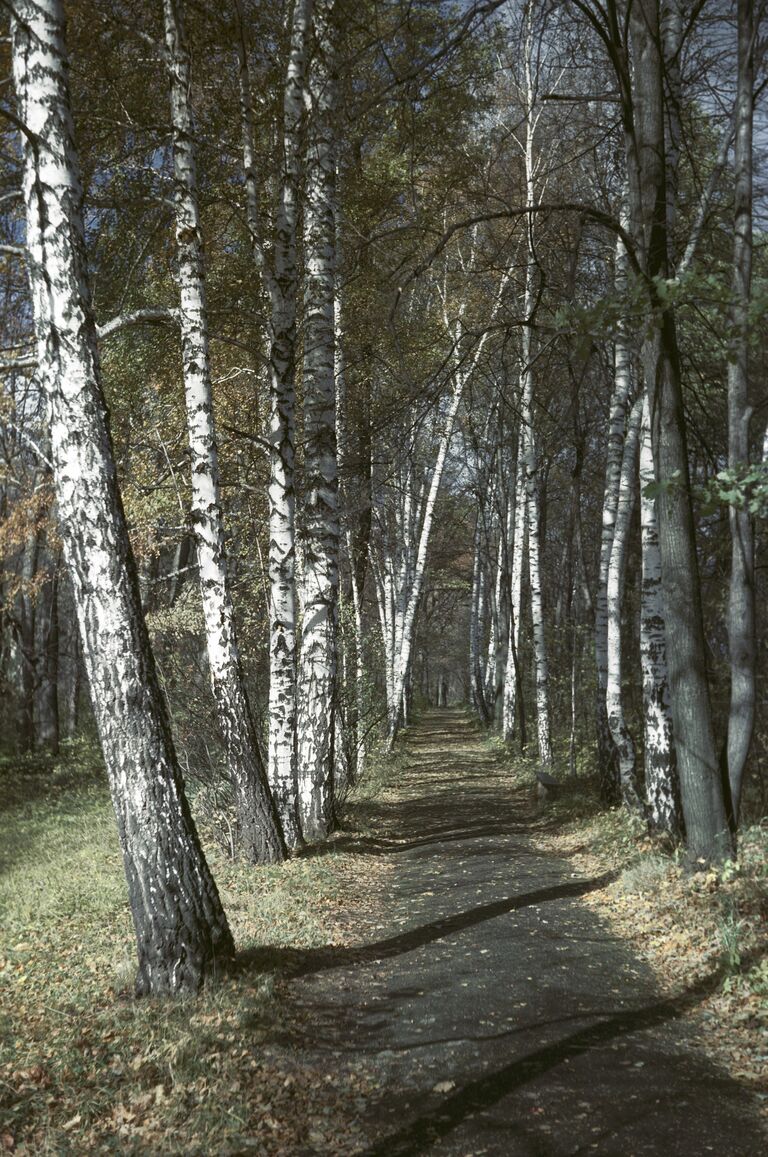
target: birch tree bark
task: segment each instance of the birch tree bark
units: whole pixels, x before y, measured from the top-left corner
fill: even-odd
[[[70,111],[63,7],[60,0],[16,0],[11,6],[14,74],[23,154],[29,277],[40,380],[48,402],[55,493],[64,554],[71,578],[84,659],[116,816],[138,949],[137,993],[156,995],[196,991],[233,953],[233,940],[190,816],[142,613],[137,577],[116,476],[106,408],[101,387],[97,341],[86,268],[81,179]]]
[[[607,592],[608,576],[620,489],[620,478],[627,410],[631,381],[631,361],[626,335],[620,333],[614,347],[614,380],[610,406],[598,578],[595,605],[595,652],[597,676],[597,732],[601,795],[605,803],[615,801],[618,784],[617,754],[607,717],[608,627],[608,605]],[[623,241],[619,237],[616,246],[614,283],[618,292],[625,292],[627,256]]]
[[[309,118],[304,209],[304,260],[305,264],[303,396],[304,404],[304,476],[301,531],[302,539],[301,605],[302,610],[297,741],[298,796],[301,831],[308,840],[324,839],[334,827],[333,781],[338,629],[339,545],[338,478],[336,454],[334,350],[335,260],[336,215],[335,192],[335,105],[336,99],[335,0],[314,0],[313,50],[308,79]]]
[[[549,697],[549,672],[542,590],[538,459],[533,414],[534,379],[532,349],[532,329],[535,307],[536,257],[534,235],[534,211],[536,207],[534,140],[539,114],[536,108],[536,94],[533,71],[534,38],[533,27],[533,3],[527,6],[525,21],[525,130],[524,145],[527,217],[526,226],[526,258],[520,381],[522,450],[525,472],[528,543],[528,564],[536,681],[537,733],[540,763],[546,768],[553,765]]]
[[[639,467],[641,518],[642,579],[640,623],[640,648],[643,688],[644,746],[644,773],[648,823],[651,831],[666,833],[675,840],[680,836],[679,792],[674,751],[666,653],[666,640],[661,568],[655,498],[645,490],[654,484],[654,469],[648,398],[645,394],[643,401]]]
[[[240,25],[239,54],[241,107],[247,218],[255,261],[265,283],[270,302],[269,332],[270,336],[269,365],[270,406],[267,437],[270,448],[269,513],[269,724],[267,765],[269,781],[288,847],[295,848],[302,842],[298,813],[297,754],[297,657],[296,653],[297,619],[295,505],[295,393],[297,289],[297,238],[301,168],[301,142],[306,82],[307,43],[313,0],[295,0],[292,8],[290,42],[283,93],[281,134],[282,164],[276,210],[271,262],[267,258],[259,209],[259,195],[255,169],[254,121],[244,18],[238,3]]]
[[[631,104],[624,107],[633,237],[637,238],[654,322],[644,337],[642,355],[649,401],[656,482],[659,487],[658,511],[673,726],[689,855],[698,861],[721,860],[732,852],[714,737],[706,667],[705,644],[679,358],[674,312],[668,302],[659,299],[654,281],[668,276],[667,203],[666,193],[663,76],[658,0],[635,0],[630,15],[632,58]]]
[[[191,81],[189,56],[179,0],[163,0],[166,53],[170,85],[181,341],[188,430],[191,455],[191,516],[195,534],[210,676],[218,721],[224,740],[229,771],[235,793],[241,848],[251,862],[281,862],[285,855],[285,845],[268,787],[243,680],[236,638],[233,609],[227,575],[217,447],[211,383],[202,241],[200,227],[194,137],[189,95]]]
[[[755,16],[752,0],[737,0],[738,66],[734,160],[734,227],[731,316],[732,337],[728,369],[728,463],[731,470],[737,471],[749,462],[749,319],[752,273],[752,178]],[[756,651],[754,573],[754,531],[751,517],[747,509],[731,505],[729,509],[731,540],[731,568],[727,614],[728,642],[731,680],[727,743],[727,755],[731,820],[734,828],[738,820],[744,773],[754,729],[756,689],[755,682]]]
[[[391,751],[401,725],[404,696],[407,676],[410,664],[417,609],[423,586],[428,546],[431,534],[435,508],[454,426],[468,374],[458,370],[454,379],[453,389],[443,421],[443,428],[440,438],[437,455],[424,505],[420,530],[413,526],[414,536],[418,535],[418,546],[409,581],[403,584],[399,610],[400,627],[392,661],[392,690],[388,734],[388,744]]]
[[[524,559],[526,551],[527,520],[524,463],[521,424],[515,475],[515,488],[511,503],[514,512],[509,602],[509,638],[504,682],[503,735],[507,744],[512,742],[521,707],[520,697],[521,685],[519,666],[519,648],[522,599],[522,583]]]
[[[485,679],[481,655],[483,626],[485,618],[486,590],[486,575],[483,558],[484,550],[481,512],[478,510],[473,543],[473,566],[469,640],[469,676],[471,703],[480,720],[484,724],[488,723],[489,714],[485,697]]]
[[[626,569],[627,547],[636,486],[638,447],[643,402],[639,398],[632,407],[623,449],[618,499],[606,591],[608,619],[607,630],[606,713],[612,738],[618,752],[621,795],[625,805],[632,812],[643,812],[635,783],[635,748],[625,717],[622,692],[622,646],[621,631],[623,592]]]

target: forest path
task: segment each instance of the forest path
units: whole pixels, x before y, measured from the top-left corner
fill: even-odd
[[[578,897],[606,881],[576,878],[567,863],[536,851],[529,829],[536,815],[530,794],[513,788],[499,758],[463,714],[433,710],[407,735],[408,767],[380,811],[376,848],[395,861],[384,925],[371,929],[360,949],[322,950],[293,960],[294,993],[312,1033],[301,1045],[329,1070],[358,1064],[373,1072],[380,1094],[359,1109],[371,1142],[365,1157],[403,1157],[423,1153],[459,1157],[557,1157],[582,1154],[754,1157],[766,1151],[765,1137],[750,1111],[748,1095],[692,1048],[678,1013],[697,999],[695,992],[677,1001],[661,998],[650,973]]]

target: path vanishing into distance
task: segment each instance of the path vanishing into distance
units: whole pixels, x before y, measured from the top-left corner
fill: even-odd
[[[469,1157],[554,1157],[589,1154],[754,1157],[768,1150],[748,1094],[693,1048],[680,1014],[700,997],[695,991],[675,1000],[661,997],[649,970],[579,898],[607,881],[574,876],[569,863],[536,850],[531,831],[536,812],[531,793],[510,784],[501,759],[462,713],[433,710],[408,735],[409,762],[395,795],[382,804],[375,850],[394,864],[383,921],[359,948],[301,953],[286,963],[294,974],[293,994],[311,1031],[300,1046],[329,1071],[360,1063],[376,1073],[377,1094],[359,1108],[370,1142],[366,1157],[398,1157],[423,1153]]]

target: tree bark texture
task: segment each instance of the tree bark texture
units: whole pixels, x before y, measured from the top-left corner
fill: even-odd
[[[648,397],[643,397],[643,408],[639,464],[642,570],[640,625],[640,651],[643,687],[644,749],[644,773],[648,823],[651,831],[665,833],[676,840],[681,834],[679,791],[675,758],[666,653],[666,637],[661,568],[655,498],[645,490],[655,482]]]
[[[595,604],[595,653],[597,677],[597,737],[601,796],[605,802],[616,802],[619,779],[618,758],[607,716],[608,640],[608,613],[607,584],[620,488],[620,478],[627,410],[631,385],[631,360],[626,335],[621,333],[614,348],[614,381],[610,405],[598,577]],[[625,291],[627,254],[622,239],[617,239],[614,280],[618,292]]]
[[[59,0],[18,0],[12,8],[13,70],[22,135],[29,276],[40,379],[48,401],[54,484],[65,560],[70,573],[84,658],[116,816],[138,949],[137,993],[156,995],[195,991],[233,954],[232,937],[189,812],[141,608],[137,574],[120,497],[102,388],[95,328],[86,269],[81,180],[70,111],[63,7]]]
[[[753,232],[752,219],[752,175],[755,21],[752,0],[738,0],[737,11],[738,44],[734,192],[734,226],[731,319],[732,338],[728,371],[728,464],[736,472],[749,462],[749,316],[751,296]],[[754,532],[752,519],[747,509],[731,505],[729,509],[731,540],[731,568],[727,614],[728,642],[731,679],[727,743],[727,755],[731,821],[734,827],[738,820],[744,774],[754,729],[756,694],[755,676],[756,654],[754,573]]]
[[[283,89],[281,134],[282,158],[271,263],[267,257],[262,232],[255,161],[254,119],[247,49],[242,11],[240,17],[239,67],[247,216],[255,261],[265,283],[270,303],[269,328],[269,413],[267,437],[270,446],[269,511],[269,710],[267,767],[269,781],[288,847],[297,848],[302,842],[298,811],[297,754],[297,621],[295,491],[295,394],[298,272],[297,267],[297,239],[308,40],[313,0],[296,0],[292,8],[289,50]]]
[[[285,857],[285,846],[268,786],[244,684],[235,631],[234,613],[227,574],[217,446],[211,383],[203,251],[198,202],[194,133],[190,104],[190,59],[179,0],[163,0],[166,53],[170,82],[177,254],[183,370],[191,461],[191,516],[196,538],[198,568],[210,675],[217,717],[225,744],[228,767],[235,794],[241,848],[251,862],[279,862]]]
[[[632,812],[641,812],[642,808],[635,784],[636,757],[634,743],[626,721],[622,692],[622,607],[628,543],[636,487],[638,447],[642,410],[642,400],[638,399],[632,407],[623,449],[618,499],[606,592],[608,615],[607,652],[606,712],[611,735],[619,757],[619,779],[621,795],[625,805]]]
[[[315,0],[313,48],[308,81],[309,119],[306,163],[304,217],[304,259],[305,263],[303,392],[304,398],[304,471],[301,516],[302,555],[301,596],[302,615],[299,678],[297,761],[300,827],[307,840],[325,839],[334,826],[333,782],[338,633],[339,545],[338,477],[336,453],[335,380],[335,303],[336,171],[335,111],[336,95],[335,22],[334,0]]]
[[[642,356],[649,401],[656,482],[659,487],[658,514],[672,713],[688,851],[694,860],[721,860],[732,852],[714,737],[706,667],[705,644],[679,358],[674,314],[668,303],[659,300],[654,279],[668,277],[668,211],[665,166],[664,99],[658,0],[636,0],[630,15],[633,63],[633,140],[628,147],[628,167],[634,169],[632,215],[647,284],[654,323],[644,338]]]

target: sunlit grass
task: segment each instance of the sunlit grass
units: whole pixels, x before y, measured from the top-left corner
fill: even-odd
[[[247,1144],[266,1154],[300,1151],[312,1130],[318,1152],[347,1152],[345,1138],[323,1134],[326,1106],[360,1093],[349,1073],[328,1085],[326,1073],[307,1072],[300,1080],[283,1054],[264,1055],[265,1041],[295,1024],[281,989],[281,952],[342,943],[338,914],[364,892],[369,903],[376,873],[361,857],[335,850],[333,841],[325,854],[300,857],[283,866],[257,869],[227,858],[209,832],[203,831],[208,855],[240,950],[260,949],[269,965],[223,977],[194,1000],[134,1001],[135,947],[115,824],[105,778],[92,747],[67,752],[58,768],[35,761],[3,765],[0,774],[0,1133],[18,1154],[94,1152],[200,1154]]]

